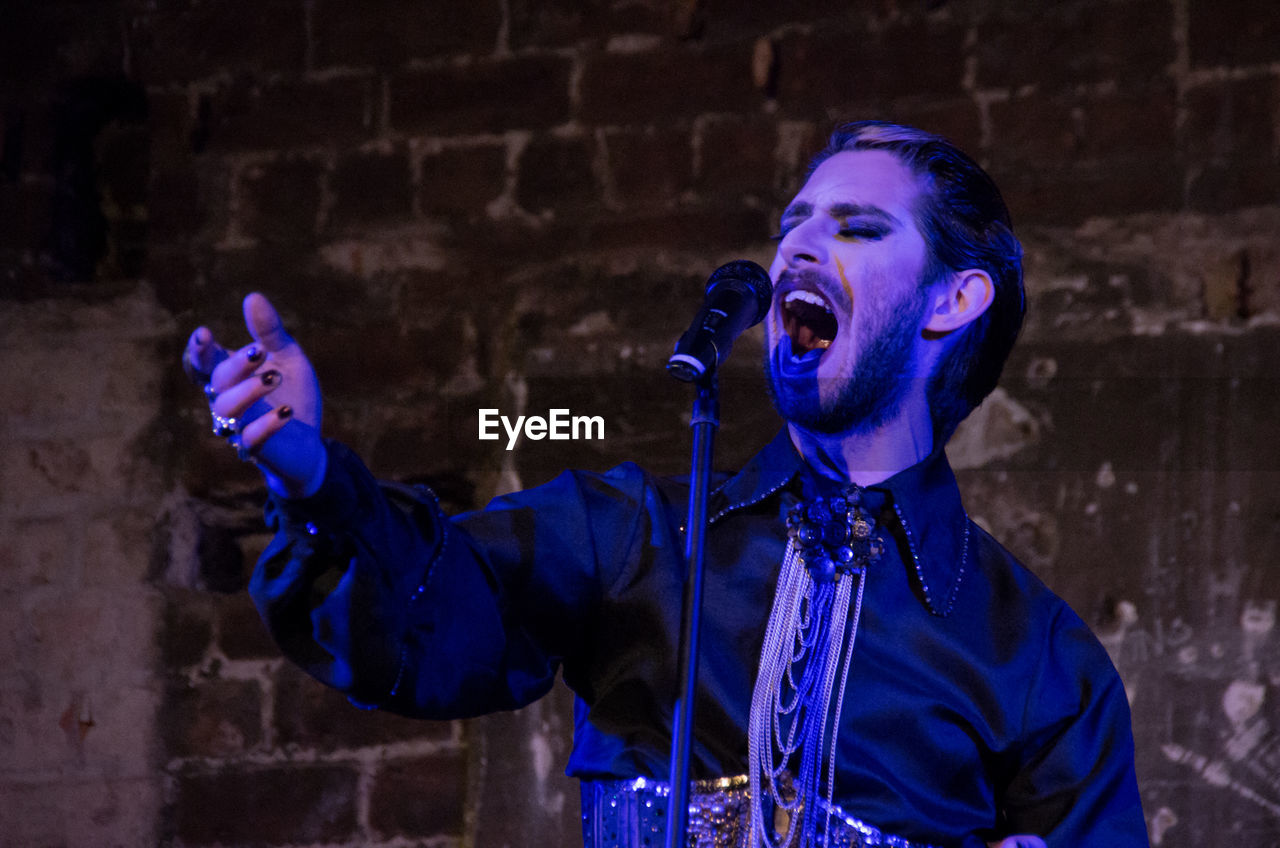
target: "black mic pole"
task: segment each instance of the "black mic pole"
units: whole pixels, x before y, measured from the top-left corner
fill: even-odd
[[[689,501],[685,529],[685,571],[678,663],[679,694],[674,704],[666,848],[681,848],[685,845],[689,807],[689,767],[696,688],[708,504],[714,437],[719,421],[717,367],[729,352],[736,336],[765,317],[770,302],[772,285],[768,272],[754,262],[739,260],[722,265],[709,278],[702,307],[688,331],[679,340],[666,368],[678,380],[695,383],[697,393],[691,416],[693,440]]]
[[[697,394],[693,404],[691,422],[693,441],[685,551],[686,569],[683,595],[678,673],[681,689],[675,704],[670,773],[666,848],[684,848],[687,830],[689,799],[689,766],[696,686],[705,553],[705,537],[714,437],[719,424],[719,407],[716,369],[712,366],[696,382]]]

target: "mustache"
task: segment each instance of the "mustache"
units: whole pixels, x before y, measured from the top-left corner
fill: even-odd
[[[784,293],[797,288],[815,291],[822,295],[835,310],[846,312],[850,309],[844,288],[835,278],[816,269],[805,268],[799,270],[787,269],[780,274],[775,284],[775,292]]]

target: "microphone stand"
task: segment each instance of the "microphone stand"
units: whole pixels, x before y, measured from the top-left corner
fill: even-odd
[[[689,765],[696,686],[705,553],[705,537],[714,436],[719,424],[718,386],[714,367],[707,370],[696,382],[697,394],[693,404],[691,420],[693,440],[685,552],[686,568],[682,607],[678,672],[681,689],[675,704],[669,786],[669,799],[665,847],[680,848],[685,845],[689,807]]]

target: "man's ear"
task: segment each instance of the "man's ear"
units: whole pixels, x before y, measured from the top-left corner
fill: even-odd
[[[994,298],[994,285],[989,273],[980,269],[971,269],[950,274],[946,280],[936,286],[930,297],[930,308],[924,328],[926,334],[941,336],[963,328],[983,314],[990,306]]]

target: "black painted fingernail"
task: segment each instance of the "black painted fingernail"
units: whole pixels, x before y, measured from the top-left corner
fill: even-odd
[[[291,406],[285,405],[277,409],[277,417],[281,419],[287,419],[293,416],[293,412]]]
[[[263,373],[260,378],[263,385],[268,386],[273,386],[279,383],[281,379],[281,373],[275,370],[270,370],[270,371]]]
[[[262,359],[263,353],[261,349],[255,346],[256,347],[251,348],[247,355],[247,359],[251,362],[257,362]]]

